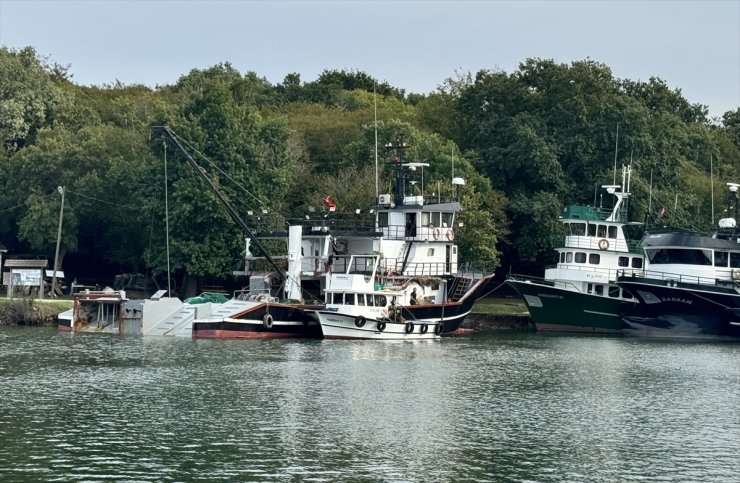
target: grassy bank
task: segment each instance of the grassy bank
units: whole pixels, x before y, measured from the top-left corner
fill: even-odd
[[[20,325],[43,326],[52,326],[56,324],[56,317],[59,313],[72,308],[72,300],[42,300],[31,298],[3,298],[0,298],[0,325]]]
[[[518,297],[487,297],[481,299],[476,302],[472,309],[472,314],[506,315],[522,315],[528,313],[523,301]]]

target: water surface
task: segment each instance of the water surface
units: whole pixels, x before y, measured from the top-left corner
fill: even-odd
[[[286,340],[208,340],[59,333],[48,329],[0,327],[0,476],[1,480],[172,481],[194,480],[273,481],[740,481],[740,344],[676,342],[615,338],[490,333],[425,342]]]

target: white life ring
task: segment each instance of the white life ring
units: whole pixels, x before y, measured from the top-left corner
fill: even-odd
[[[272,328],[273,324],[273,318],[268,312],[263,318],[263,325],[266,329],[270,330]]]
[[[454,238],[454,232],[452,228],[448,229],[448,230],[446,234],[447,239],[449,240],[453,240]]]
[[[606,250],[609,248],[609,244],[608,240],[604,239],[600,239],[598,243],[598,246],[600,250]]]
[[[433,238],[436,240],[438,240],[440,236],[440,232],[441,233],[439,228],[434,228],[433,231]]]

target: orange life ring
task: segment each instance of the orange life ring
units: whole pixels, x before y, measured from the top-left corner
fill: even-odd
[[[438,228],[434,228],[433,233],[433,238],[436,240],[438,240],[440,235],[440,229]]]
[[[446,234],[447,239],[449,240],[453,240],[454,236],[454,232],[452,228],[449,228]]]
[[[604,239],[600,239],[598,243],[598,246],[600,250],[606,250],[609,248],[609,244],[608,240]]]

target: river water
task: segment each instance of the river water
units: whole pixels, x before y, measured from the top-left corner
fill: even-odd
[[[61,334],[49,329],[0,327],[0,480],[5,481],[358,481],[520,481],[524,482],[597,481],[740,481],[740,344],[676,342],[616,338],[487,333],[420,343],[368,341],[277,340],[203,340],[126,337],[91,334]]]

